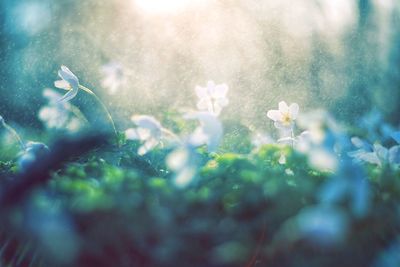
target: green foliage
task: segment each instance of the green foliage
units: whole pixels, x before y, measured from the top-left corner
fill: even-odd
[[[44,220],[59,213],[68,217],[77,238],[74,244],[77,248],[72,258],[64,259],[71,266],[245,266],[251,264],[254,257],[261,263],[270,266],[298,266],[297,261],[307,262],[312,266],[337,266],[341,261],[345,267],[348,261],[335,257],[329,260],[322,254],[316,254],[310,259],[305,255],[317,250],[314,246],[299,240],[292,225],[297,215],[306,208],[317,204],[315,196],[322,183],[331,179],[331,174],[318,171],[308,167],[307,158],[287,146],[269,145],[247,154],[223,153],[211,155],[203,152],[204,162],[199,171],[199,176],[195,183],[184,189],[177,188],[172,181],[173,174],[165,167],[164,160],[169,151],[163,149],[155,150],[142,158],[132,152],[137,145],[134,141],[123,144],[116,154],[113,148],[99,150],[67,164],[61,169],[53,173],[53,178],[30,197],[30,209],[39,210]],[[390,217],[387,225],[380,223],[378,218],[396,206],[400,194],[399,173],[388,170],[371,173],[374,196],[374,203],[367,218],[352,222],[347,244],[335,247],[333,251],[339,256],[365,249],[374,251],[370,257],[353,255],[355,266],[369,262],[381,247],[373,240],[379,238],[388,239],[393,233],[395,218]],[[38,258],[49,264],[56,264],[60,261],[51,251],[41,248]],[[38,247],[44,246],[40,238],[41,233],[33,231],[32,238],[36,238]],[[13,229],[25,228],[27,224],[17,220],[12,223]],[[13,168],[12,163],[2,163],[0,167],[3,173]],[[348,203],[342,202],[342,207],[345,211]],[[283,165],[282,155],[286,161]]]

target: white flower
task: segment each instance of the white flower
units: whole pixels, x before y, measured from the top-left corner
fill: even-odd
[[[131,119],[137,127],[128,129],[125,132],[126,139],[131,140],[139,140],[144,144],[139,148],[138,153],[139,155],[143,155],[147,153],[159,144],[161,140],[163,129],[161,125],[154,117],[145,115],[134,115]]]
[[[297,117],[299,111],[299,107],[297,103],[293,103],[289,106],[287,105],[285,101],[281,101],[280,103],[279,101],[279,109],[277,110],[270,110],[267,112],[267,116],[272,120],[274,121],[274,124],[276,128],[281,129],[289,129],[293,127],[293,124]]]
[[[68,92],[60,99],[57,101],[68,101],[74,98],[77,94],[79,90],[79,81],[78,79],[66,66],[62,65],[60,70],[58,71],[58,75],[61,79],[62,80],[55,81],[54,85],[58,88],[66,90],[68,90]]]
[[[189,138],[189,142],[195,146],[198,146],[203,144],[207,144],[208,151],[212,152],[216,150],[221,140],[223,133],[223,128],[221,123],[216,116],[210,113],[206,112],[198,112],[194,113],[188,114],[184,117],[187,119],[195,119],[199,120],[200,124],[195,130]]]
[[[120,87],[126,82],[126,79],[122,65],[116,62],[109,62],[101,67],[101,70],[104,76],[101,82],[102,87],[106,88],[108,89],[110,94],[115,94]]]
[[[209,81],[205,87],[196,86],[195,90],[199,100],[197,104],[198,109],[202,111],[207,111],[214,114],[214,115],[218,116],[222,110],[223,107],[227,106],[229,102],[226,96],[229,89],[229,87],[225,84],[216,85],[213,81]]]

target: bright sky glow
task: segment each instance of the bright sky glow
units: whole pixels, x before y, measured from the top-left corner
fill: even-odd
[[[155,13],[159,14],[164,13],[177,13],[183,11],[188,8],[192,8],[199,5],[209,1],[205,0],[134,0],[134,4],[139,8],[144,11],[150,13]]]

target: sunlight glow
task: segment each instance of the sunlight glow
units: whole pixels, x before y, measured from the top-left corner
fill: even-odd
[[[139,8],[144,11],[150,13],[158,13],[156,14],[165,13],[175,13],[182,12],[184,9],[191,8],[198,6],[199,4],[203,4],[208,1],[202,0],[134,0],[134,4]]]

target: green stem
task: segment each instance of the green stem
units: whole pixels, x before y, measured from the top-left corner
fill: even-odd
[[[78,87],[87,93],[93,96],[98,103],[99,103],[106,115],[109,121],[112,126],[114,132],[117,139],[118,141],[118,135],[114,122],[110,113],[105,105],[97,96],[93,91],[86,87],[82,85],[78,85],[80,86]]]
[[[6,123],[2,117],[1,120],[0,118],[1,123],[6,130],[11,133],[18,142],[22,150],[25,150],[26,147],[21,138],[15,129]]]

